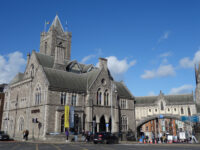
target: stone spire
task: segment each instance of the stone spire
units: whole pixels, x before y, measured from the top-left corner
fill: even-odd
[[[55,29],[58,33],[62,34],[64,31],[63,27],[58,16],[59,15],[56,15],[52,23],[50,29],[49,27],[49,31]]]

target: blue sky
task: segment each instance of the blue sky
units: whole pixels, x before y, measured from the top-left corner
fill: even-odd
[[[52,22],[57,13],[63,25],[68,21],[68,28],[72,33],[72,58],[84,63],[97,65],[99,56],[108,58],[109,67],[116,80],[123,80],[134,96],[158,95],[160,90],[167,94],[188,93],[195,89],[194,63],[198,63],[200,59],[200,8],[200,1],[196,0],[150,0],[117,0],[75,0],[71,1],[63,0],[46,0],[41,1],[37,0],[11,0],[1,0],[0,5],[0,77],[0,83],[7,82],[19,71],[24,71],[26,60],[26,54],[34,49],[39,52],[40,32],[44,31],[44,24],[45,20]]]

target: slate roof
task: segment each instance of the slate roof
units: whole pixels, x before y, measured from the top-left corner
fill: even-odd
[[[73,92],[86,92],[87,87],[87,81],[86,83],[87,76],[84,74],[78,74],[70,72],[63,71],[50,68],[48,68],[44,67],[44,71],[48,80],[50,84],[50,88],[56,90],[65,90]]]
[[[120,98],[133,99],[134,99],[134,98],[130,92],[124,84],[123,82],[115,82],[117,92],[118,92]]]
[[[82,93],[86,93],[88,88],[91,86],[96,79],[99,74],[101,70],[98,68],[90,64],[88,65],[78,63],[76,60],[71,61],[65,60],[64,64],[66,69],[67,68],[74,65],[72,64],[78,64],[79,68],[80,66],[81,73],[77,73],[66,71],[55,69],[53,68],[54,62],[54,57],[52,56],[47,55],[39,53],[33,51],[39,63],[43,68],[46,76],[49,82],[49,87],[51,90],[64,91],[77,92]],[[115,82],[120,99],[121,98],[133,99],[133,97],[129,91],[123,83],[119,82]],[[18,73],[15,77],[9,84],[13,84],[19,82],[23,80],[24,74],[22,73]],[[94,68],[89,71],[87,70],[90,68],[92,67]],[[108,69],[108,73],[111,78],[112,80],[112,78]]]
[[[163,95],[167,105],[174,104],[192,104],[196,103],[194,101],[193,94],[184,94],[180,95]],[[138,105],[144,105],[142,104],[151,105],[155,105],[156,101],[159,100],[159,96],[144,96],[142,97],[135,97],[135,102],[136,100],[135,104]]]

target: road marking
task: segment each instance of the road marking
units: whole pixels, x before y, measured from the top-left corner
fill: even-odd
[[[37,143],[36,146],[36,150],[39,150],[38,145]]]
[[[19,144],[15,146],[10,149],[10,150],[14,150],[20,146],[20,144]]]
[[[81,148],[81,150],[89,150],[87,148],[83,148],[81,145],[77,145],[77,143],[70,143],[71,146]]]
[[[58,150],[61,150],[59,147],[54,144],[50,144]]]

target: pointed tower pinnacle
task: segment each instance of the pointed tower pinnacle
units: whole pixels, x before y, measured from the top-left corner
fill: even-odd
[[[52,56],[59,55],[64,55],[64,59],[69,60],[71,59],[71,41],[72,33],[67,31],[65,32],[58,16],[59,15],[56,15],[48,31],[49,32],[43,32],[41,33],[40,44],[40,53],[42,53],[46,55]],[[64,50],[64,53],[59,51],[61,51],[59,48],[56,52],[56,48],[59,43],[62,43],[62,50]],[[57,59],[57,56],[56,57]]]
[[[50,28],[48,29],[50,30],[55,29],[58,31],[56,32],[63,33],[64,31],[64,30],[59,18],[57,14],[56,15],[52,23]]]

